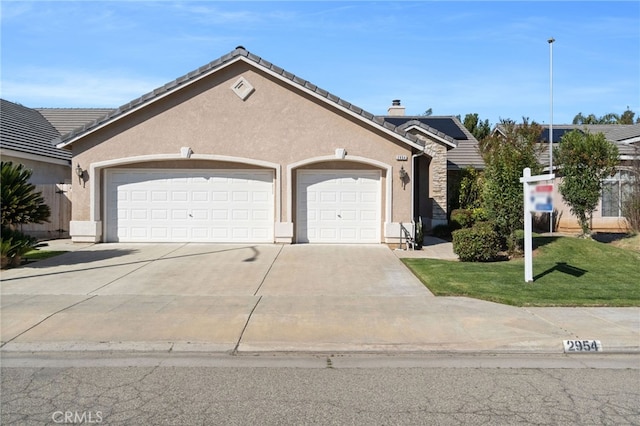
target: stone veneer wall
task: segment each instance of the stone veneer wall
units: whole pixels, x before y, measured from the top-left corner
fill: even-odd
[[[447,223],[447,148],[443,145],[425,137],[420,134],[416,134],[417,137],[425,142],[425,154],[432,158],[430,163],[429,172],[429,193],[432,204],[432,221],[434,225]]]

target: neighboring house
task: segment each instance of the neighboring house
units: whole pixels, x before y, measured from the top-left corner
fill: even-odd
[[[52,141],[61,135],[52,124],[38,111],[0,98],[0,153],[4,162],[9,161],[22,164],[33,171],[30,182],[34,184],[47,184],[70,183],[71,175],[71,153],[57,148]]]
[[[2,161],[22,164],[33,172],[29,182],[36,185],[36,190],[42,192],[46,204],[50,206],[52,213],[49,223],[21,225],[21,231],[37,237],[51,238],[68,236],[69,224],[71,210],[69,189],[72,177],[71,164],[71,153],[56,147],[53,141],[69,130],[70,126],[76,127],[96,119],[99,115],[103,115],[111,110],[83,109],[56,109],[56,114],[61,118],[56,120],[48,116],[49,109],[33,109],[0,98],[0,154]]]
[[[388,116],[377,117],[239,47],[228,54],[121,107],[93,123],[62,137],[57,147],[72,150],[74,167],[81,166],[83,182],[73,179],[73,215],[70,232],[74,241],[166,242],[179,241],[273,243],[396,243],[400,241],[402,223],[409,229],[413,219],[421,215],[430,226],[447,222],[447,183],[448,153],[461,143],[476,143],[454,117],[404,117],[400,102],[393,102]]]
[[[629,229],[621,209],[621,202],[627,183],[631,181],[632,162],[640,160],[640,124],[626,125],[611,124],[607,125],[557,125],[553,124],[553,143],[558,144],[566,133],[576,129],[594,134],[602,133],[606,139],[618,147],[620,161],[616,175],[605,180],[602,196],[598,206],[592,215],[591,230],[598,232],[624,232]],[[554,226],[558,231],[576,233],[580,232],[580,227],[577,219],[570,211],[570,207],[564,203],[562,196],[557,189],[557,182],[554,197]],[[549,157],[548,149],[546,146],[539,158],[542,165],[546,165],[548,171]],[[548,144],[549,139],[549,125],[542,125],[543,131],[541,137],[541,143]],[[501,127],[497,126],[495,131],[502,132]],[[555,171],[557,165],[553,164]]]
[[[593,134],[602,133],[606,139],[618,147],[620,161],[615,175],[606,179],[603,183],[602,197],[597,208],[592,214],[591,230],[598,232],[624,232],[628,230],[628,225],[622,211],[622,201],[625,193],[630,187],[632,168],[632,161],[640,161],[640,147],[638,143],[640,139],[640,124],[632,125],[576,125],[558,126],[561,131],[567,131],[576,128]],[[557,193],[555,201],[558,208],[556,223],[559,231],[572,232],[581,232],[576,217],[571,214],[569,207],[563,201],[561,195]],[[554,142],[556,142],[556,128],[554,124]],[[548,155],[545,160],[548,162]]]

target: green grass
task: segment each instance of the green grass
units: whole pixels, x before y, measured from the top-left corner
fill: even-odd
[[[533,267],[534,283],[524,283],[524,259],[517,259],[506,262],[478,263],[456,262],[432,259],[403,259],[403,261],[436,296],[464,296],[517,306],[640,306],[640,253],[591,240],[586,240],[569,237],[539,236],[533,239],[534,248]]]
[[[53,251],[39,250],[35,249],[37,250],[32,250],[26,253],[22,258],[28,262],[32,262],[45,259],[56,256],[67,252],[65,251]]]

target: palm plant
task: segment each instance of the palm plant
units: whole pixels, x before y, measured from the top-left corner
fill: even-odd
[[[2,162],[0,174],[1,198],[0,202],[2,207],[1,220],[2,227],[7,227],[14,228],[17,224],[40,223],[48,221],[50,214],[50,208],[44,202],[41,192],[36,192],[33,184],[29,183],[29,179],[32,175],[32,171],[26,168],[21,164],[15,165],[11,162]]]
[[[50,214],[50,208],[44,202],[41,192],[36,192],[34,185],[28,182],[33,172],[21,164],[15,165],[11,162],[1,162],[0,179],[1,196],[0,203],[2,209],[1,214],[1,231],[0,244],[2,264],[2,268],[19,265],[23,254],[32,249],[36,243],[36,239],[21,233],[15,227],[20,224],[37,223],[48,221]]]

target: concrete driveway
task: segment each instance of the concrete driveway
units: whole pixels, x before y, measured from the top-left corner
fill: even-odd
[[[433,297],[385,246],[236,245],[188,244],[99,244],[87,246],[47,260],[3,272],[1,281],[2,337],[4,348],[20,349],[37,347],[42,349],[111,347],[163,349],[180,347],[195,350],[233,351],[246,344],[252,349],[289,350],[307,341],[310,347],[332,347],[350,337],[374,326],[389,316],[406,315],[411,298],[423,299]],[[343,330],[332,338],[330,333],[338,329]],[[354,333],[344,333],[347,329],[355,327]]]
[[[413,275],[390,249],[382,245],[224,245],[202,244],[98,244],[68,247],[74,251],[53,258],[3,272],[0,282],[2,351],[86,350],[197,351],[232,352],[451,351],[562,352],[562,339],[589,338],[603,340],[603,345],[620,350],[638,350],[640,319],[638,308],[519,308],[465,298],[435,298]]]

